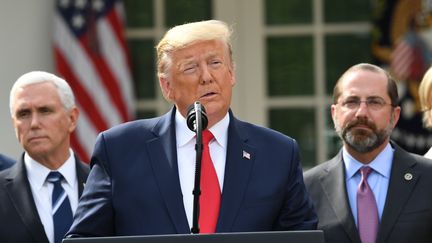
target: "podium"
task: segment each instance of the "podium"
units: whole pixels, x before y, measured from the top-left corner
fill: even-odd
[[[237,243],[241,242],[252,243],[324,243],[324,235],[322,230],[312,230],[310,231],[278,231],[256,232],[232,233],[200,234],[181,234],[159,235],[131,236],[100,237],[88,238],[68,238],[63,240],[63,243],[209,243]]]

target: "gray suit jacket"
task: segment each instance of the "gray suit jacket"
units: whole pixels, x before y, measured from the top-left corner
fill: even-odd
[[[23,157],[16,164],[0,173],[0,219],[1,223],[0,232],[0,243],[15,243],[19,242],[34,243],[49,243],[48,239],[45,233],[44,228],[38,214],[36,206],[33,198],[24,163]],[[88,166],[76,159],[77,176],[79,184],[79,195],[81,195],[83,190],[83,183],[85,183],[89,170]]]
[[[393,143],[394,157],[386,200],[377,238],[377,243],[405,243],[410,242],[415,243],[432,242],[432,161],[405,151]],[[348,200],[345,179],[345,169],[343,164],[341,151],[336,157],[305,172],[305,183],[317,211],[319,220],[318,229],[323,229],[325,236],[325,241],[329,243],[361,243]],[[406,178],[407,173],[412,174],[412,179]]]

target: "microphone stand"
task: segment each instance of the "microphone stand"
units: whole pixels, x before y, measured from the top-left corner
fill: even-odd
[[[202,132],[203,128],[201,106],[199,102],[194,103],[195,116],[196,120],[195,121],[196,143],[195,145],[196,155],[196,160],[195,177],[193,193],[194,198],[193,199],[193,225],[190,231],[194,234],[199,234],[200,231],[198,222],[199,214],[199,199],[201,192],[200,184],[201,172],[201,165],[203,145],[202,142]]]

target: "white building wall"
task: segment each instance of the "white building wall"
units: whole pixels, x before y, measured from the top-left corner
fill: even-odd
[[[54,0],[5,0],[1,2],[0,13],[0,112],[0,153],[1,153],[17,158],[21,155],[22,149],[17,141],[10,117],[9,104],[9,92],[12,85],[17,78],[24,73],[33,70],[42,70],[51,72],[54,70],[52,58],[51,41],[51,23],[54,6],[53,7]]]

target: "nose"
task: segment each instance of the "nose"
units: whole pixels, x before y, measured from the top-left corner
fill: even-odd
[[[34,128],[38,127],[40,123],[40,122],[39,118],[37,114],[32,114],[31,119],[31,127]]]
[[[213,78],[207,65],[203,65],[201,69],[201,71],[200,84],[204,84],[213,82]]]
[[[364,117],[367,116],[368,112],[369,112],[368,107],[366,103],[367,102],[360,102],[359,106],[356,111],[356,115],[357,117],[362,116]]]

